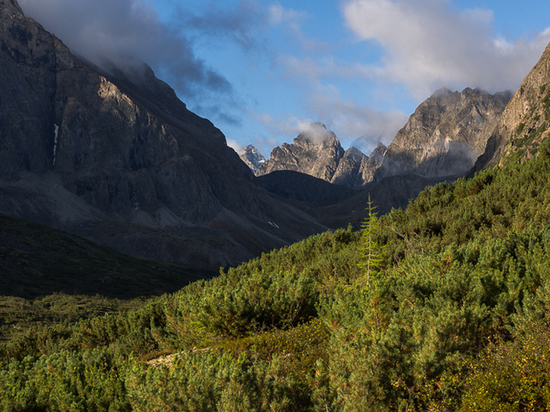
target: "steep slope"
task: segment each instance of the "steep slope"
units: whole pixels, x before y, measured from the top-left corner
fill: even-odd
[[[106,73],[76,58],[63,43],[31,19],[26,19],[15,0],[0,0],[0,144],[0,189],[2,193],[0,211],[44,223],[83,235],[126,252],[212,267],[238,263],[268,249],[298,240],[324,228],[308,216],[276,200],[254,184],[251,172],[226,144],[224,135],[209,121],[190,112],[169,86],[157,79],[146,65],[122,72],[113,68]],[[278,230],[269,225],[269,221],[278,221]],[[123,239],[112,239],[115,233]]]
[[[330,182],[335,174],[340,160],[345,153],[338,139],[333,132],[326,129],[326,126],[320,123],[312,124],[312,130],[302,133],[295,138],[292,144],[284,143],[282,146],[274,148],[269,159],[256,171],[256,176],[261,176],[279,170],[285,170],[294,171],[307,174]]]
[[[340,185],[356,189],[363,189],[371,182],[380,180],[386,177],[402,175],[415,175],[429,179],[443,179],[462,176],[468,172],[482,153],[493,130],[512,95],[508,92],[499,93],[492,95],[480,90],[467,88],[460,93],[442,89],[437,91],[419,106],[388,147],[380,143],[369,157],[353,147],[344,152],[337,137],[323,125],[319,124],[314,129],[317,133],[303,133],[296,138],[292,144],[285,144],[274,149],[269,160],[255,172],[257,177],[275,170],[289,170],[301,172]]]
[[[356,188],[361,186],[362,182],[360,178],[361,172],[367,165],[369,158],[358,149],[354,147],[352,147],[345,151],[341,158],[339,159],[338,166],[331,180],[331,183],[352,188]]]
[[[243,151],[240,155],[241,160],[249,167],[254,174],[256,174],[257,170],[267,161],[262,154],[252,145],[248,145]]]
[[[375,149],[371,153],[369,158],[365,157],[363,160],[357,176],[355,180],[355,188],[364,188],[365,186],[373,181],[378,170],[382,165],[384,161],[387,148],[383,143],[379,142]]]
[[[550,46],[549,44],[538,62],[526,77],[506,108],[494,131],[488,140],[485,151],[476,163],[473,172],[479,171],[488,166],[494,166],[512,159],[521,160],[530,158],[536,154],[539,143],[548,136],[548,130],[550,123]]]
[[[374,177],[375,180],[383,177],[406,174],[414,174],[427,178],[444,178],[448,176],[460,176],[467,173],[484,150],[486,143],[511,96],[509,92],[491,95],[483,91],[466,88],[460,93],[442,89],[437,91],[419,106],[388,147],[383,162]]]
[[[127,299],[175,292],[190,282],[215,276],[216,272],[181,266],[170,263],[128,256],[74,235],[15,217],[0,214],[0,272],[2,276],[0,280],[0,296],[13,296],[25,298],[33,298],[56,293],[77,294],[93,296],[98,295],[111,298]]]

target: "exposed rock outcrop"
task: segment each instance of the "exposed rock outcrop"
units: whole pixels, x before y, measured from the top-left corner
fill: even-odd
[[[274,198],[254,183],[252,173],[226,144],[224,135],[209,121],[190,112],[169,86],[155,77],[151,69],[144,65],[124,72],[113,68],[103,71],[75,57],[63,43],[33,20],[26,18],[15,0],[0,0],[0,188],[2,192],[0,211],[37,221],[77,233],[126,252],[211,267],[239,263],[259,253],[300,239],[324,228],[308,216]],[[277,228],[268,223],[277,221]]]
[[[265,175],[273,171],[282,170],[294,171],[307,174],[324,180],[330,182],[335,174],[340,160],[344,154],[344,149],[342,148],[338,139],[333,132],[326,129],[326,126],[320,123],[316,123],[312,127],[310,131],[302,133],[295,138],[292,144],[285,143],[281,146],[273,149],[269,160],[260,167],[256,173],[257,176]]]
[[[248,145],[243,151],[240,155],[241,160],[249,167],[254,174],[256,174],[258,170],[266,161],[265,157],[252,145]]]
[[[488,141],[484,152],[475,165],[473,172],[479,171],[488,166],[495,166],[510,160],[522,161],[536,155],[538,147],[541,141],[550,135],[550,45],[548,45],[541,58],[524,80],[506,108]]]
[[[351,147],[350,149],[346,150],[342,157],[339,160],[337,168],[331,179],[331,183],[352,188],[354,188],[361,185],[362,181],[357,179],[361,176],[361,170],[366,167],[368,161],[368,157],[355,147]]]
[[[493,95],[477,89],[466,88],[462,93],[440,89],[420,105],[388,147],[381,165],[375,174],[374,180],[393,175],[413,174],[427,178],[440,178],[463,175],[468,172],[482,153],[491,134],[511,96],[511,92],[504,92]]]
[[[382,143],[380,142],[372,152],[370,157],[366,158],[366,161],[363,161],[356,180],[355,188],[365,188],[366,185],[374,180],[375,175],[377,171],[382,165],[384,161],[384,157],[387,151],[387,147]]]
[[[368,174],[365,170],[369,166],[368,157],[355,147],[344,151],[339,140],[333,132],[327,129],[323,123],[314,123],[308,132],[303,132],[295,138],[292,144],[285,143],[281,146],[273,149],[270,158],[254,172],[256,176],[262,176],[275,171],[292,171],[301,173],[321,179],[327,182],[350,188],[360,188],[363,184],[364,176]]]

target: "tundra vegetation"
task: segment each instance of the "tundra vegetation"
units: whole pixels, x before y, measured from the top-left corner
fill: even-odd
[[[0,409],[8,411],[383,411],[535,411],[550,407],[550,146],[544,142],[537,158],[481,172],[471,179],[439,184],[423,191],[409,206],[378,217],[369,203],[369,217],[361,230],[344,229],[323,233],[224,271],[212,279],[193,282],[176,292],[149,299],[132,308],[70,322],[57,321],[30,327],[21,314],[20,331],[9,333],[0,349]]]

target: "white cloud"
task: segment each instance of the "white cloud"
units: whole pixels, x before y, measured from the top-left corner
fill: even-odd
[[[330,129],[326,128],[326,125],[319,122],[313,122],[309,120],[301,120],[297,122],[297,126],[300,134],[304,135],[311,139],[318,141],[323,141],[333,136]]]
[[[236,153],[240,155],[244,150],[244,149],[236,140],[232,139],[226,138],[227,146],[231,147]]]
[[[515,89],[540,57],[545,45],[550,41],[550,34],[547,30],[534,39],[506,42],[494,35],[491,26],[493,15],[491,11],[478,9],[461,11],[456,9],[449,0],[349,0],[344,3],[343,12],[346,24],[360,40],[378,42],[385,53],[380,65],[367,67],[371,74],[385,81],[403,83],[415,98],[425,98],[441,86],[460,88],[465,86],[479,87],[492,92],[507,89]]]
[[[256,116],[257,120],[263,124],[271,134],[271,138],[266,138],[271,144],[273,137],[287,136],[285,141],[289,143],[300,133],[311,133],[321,136],[328,136],[333,131],[346,149],[353,145],[368,155],[380,141],[387,145],[391,142],[397,133],[406,123],[408,115],[399,111],[387,111],[377,110],[369,105],[361,105],[351,100],[343,100],[336,88],[328,88],[308,96],[306,104],[308,111],[313,114],[315,119],[309,118],[301,118],[290,115],[280,119],[276,119],[266,114]],[[265,148],[269,144],[258,138],[253,145]],[[326,124],[327,130],[322,129],[317,122]]]
[[[269,20],[271,24],[277,25],[285,23],[286,24],[295,24],[299,20],[303,19],[307,17],[307,13],[302,11],[298,11],[291,9],[285,9],[280,3],[276,2],[271,4],[268,8],[269,16]]]
[[[332,93],[316,93],[309,97],[308,104],[309,110],[334,130],[345,148],[354,145],[369,155],[380,141],[387,145],[391,142],[397,133],[406,123],[408,115],[399,111],[386,111],[378,110],[367,104],[363,105],[357,103],[352,100],[344,100],[335,89]]]
[[[354,62],[349,62],[330,56],[326,56],[320,59],[315,59],[311,57],[298,58],[290,55],[280,55],[276,61],[285,69],[283,75],[287,77],[303,77],[315,80],[324,77],[336,77],[344,79],[366,77],[374,77],[375,75],[372,69],[367,66]]]
[[[329,45],[323,42],[310,38],[304,34],[301,25],[302,21],[310,17],[307,12],[290,9],[285,9],[279,2],[274,2],[268,8],[269,22],[273,26],[277,26],[282,25],[288,30],[291,40],[298,43],[305,50],[309,52],[316,51],[326,51],[330,49]]]

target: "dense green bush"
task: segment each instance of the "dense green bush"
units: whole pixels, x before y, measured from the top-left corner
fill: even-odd
[[[127,312],[25,330],[0,347],[0,397],[3,410],[91,410],[326,411],[394,411],[540,410],[549,406],[549,379],[550,241],[550,157],[543,147],[540,158],[483,172],[472,179],[440,184],[426,190],[404,210],[396,210],[367,223],[359,233],[348,228],[313,236],[292,246],[266,254],[207,281],[199,281]],[[365,274],[365,251],[374,246],[376,265]],[[173,362],[164,356],[178,353]]]
[[[30,356],[21,361],[12,360],[1,365],[0,374],[0,405],[4,411],[126,411],[131,410],[127,400],[123,374],[120,364],[107,352],[103,350],[93,350],[80,353],[63,351],[47,356],[43,356],[37,359]]]

